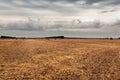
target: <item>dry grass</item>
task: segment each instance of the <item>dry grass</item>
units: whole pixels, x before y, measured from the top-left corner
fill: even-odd
[[[118,40],[34,40],[30,39],[32,40],[0,40],[0,80],[120,80],[120,41]]]

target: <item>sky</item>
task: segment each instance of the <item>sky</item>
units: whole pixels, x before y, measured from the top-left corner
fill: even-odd
[[[20,37],[36,37],[55,36],[59,36],[78,37],[120,37],[120,0],[0,0],[0,35],[4,35]]]

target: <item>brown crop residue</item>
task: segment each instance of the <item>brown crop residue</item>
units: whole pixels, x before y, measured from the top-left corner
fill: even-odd
[[[120,40],[87,40],[81,39],[76,40],[74,39],[52,40],[48,40],[42,39],[44,40],[38,39],[39,40],[29,39],[22,40],[20,39],[16,40],[12,40],[8,39],[9,40],[0,40],[0,80],[120,80]]]

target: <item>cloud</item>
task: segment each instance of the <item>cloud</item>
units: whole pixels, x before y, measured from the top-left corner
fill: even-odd
[[[117,6],[114,4],[120,4],[120,1],[118,0],[0,0],[0,14],[3,15],[8,16],[6,15],[11,16],[27,16],[27,15],[31,16],[44,15],[44,16],[47,15],[51,16],[55,15],[58,16],[65,15],[65,16],[67,15],[72,16],[77,14],[75,13],[79,14],[83,14],[87,11],[88,12],[90,10],[94,10],[95,13],[97,13],[97,11],[102,12],[100,13],[113,12],[113,10],[109,10],[105,8],[109,6],[113,7],[111,5]]]
[[[105,0],[85,0],[87,4],[92,4],[101,2],[105,2]]]
[[[27,22],[23,21],[18,21],[16,22],[10,23],[2,24],[0,28],[6,30],[18,30],[23,31],[21,30],[28,31],[40,31],[44,30],[42,26],[38,25],[39,24],[32,22],[34,21],[27,21],[29,22],[25,21]]]
[[[106,13],[118,11],[115,9],[111,9],[113,10],[106,10],[100,12],[102,13]]]
[[[120,5],[120,0],[110,0],[108,3],[108,4],[115,5]]]
[[[117,33],[119,29],[120,21],[116,19],[120,19],[120,15],[119,17],[120,11],[120,0],[0,0],[0,19],[5,21],[3,22],[5,23],[0,22],[0,29],[5,31],[10,30],[29,31],[75,31],[78,33],[83,31],[84,32],[112,32]],[[28,16],[36,18],[40,17],[42,20],[44,16],[49,16],[46,18],[53,17],[62,17],[64,21],[56,21],[52,23],[47,24],[47,20],[46,19],[41,22],[41,23],[33,21],[23,21],[27,16],[28,18]],[[69,17],[78,17],[80,20],[80,22],[76,20],[74,23],[75,24],[72,24],[72,20],[68,22],[67,21],[67,20],[63,18],[68,16]],[[68,20],[72,19],[73,18],[69,18]],[[21,21],[17,21],[15,20],[19,20],[20,19]],[[115,21],[116,20],[118,21]]]
[[[90,21],[82,21],[81,19],[81,23],[68,24],[67,22],[67,24],[63,22],[64,23],[59,22],[52,24],[54,23],[49,23],[47,26],[47,22],[42,22],[44,21],[39,22],[39,24],[35,21],[31,20],[33,21],[28,20],[30,21],[19,21],[11,23],[0,23],[0,33],[1,35],[5,34],[3,35],[21,36],[31,37],[35,36],[33,37],[44,36],[49,36],[58,35],[71,36],[75,36],[73,37],[77,36],[86,37],[84,36],[91,37],[89,36],[94,37],[106,37],[104,36],[108,37],[112,36],[116,37],[120,35],[120,31],[119,33],[120,27],[120,20],[119,20],[109,23],[102,22],[98,20]]]
[[[64,4],[73,4],[77,6],[79,6],[75,4],[78,2],[82,2],[83,4],[83,1],[85,5],[82,5],[85,6],[86,5],[87,7],[87,4],[102,3],[100,4],[109,5],[107,4],[114,5],[119,5],[120,4],[120,0],[0,0],[1,4],[5,4],[1,6],[7,7],[7,5],[13,7],[26,8],[41,9],[39,8],[44,9],[48,9],[58,7],[58,6],[63,7],[65,8],[67,6],[65,5]],[[65,3],[63,4],[60,6],[61,5],[56,6],[58,5],[54,5],[57,3]]]
[[[115,26],[120,28],[120,20],[116,20],[111,26]]]
[[[79,24],[76,19],[76,21],[71,21],[67,22],[63,21],[53,21],[53,23],[48,23],[48,22],[43,20],[43,21],[40,22],[30,19],[27,21],[18,21],[11,23],[6,23],[2,24],[1,22],[0,27],[0,29],[7,30],[12,30],[27,31],[76,31],[74,30],[78,31],[82,31],[80,30],[85,31],[93,31],[97,30],[95,31],[100,31],[105,28],[108,28],[108,32],[110,27],[111,31],[113,28],[117,29],[115,28],[120,28],[120,20],[118,20],[114,22],[109,24],[107,23],[102,22],[98,20],[90,21],[81,21],[81,19]]]

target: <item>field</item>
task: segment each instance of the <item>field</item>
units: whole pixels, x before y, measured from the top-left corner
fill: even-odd
[[[1,38],[0,43],[0,80],[120,80],[120,40],[93,40],[85,39],[87,40],[81,39],[68,39],[70,40],[64,39],[53,40],[37,39],[27,39],[21,40],[23,39],[14,40],[10,39],[2,40]]]

